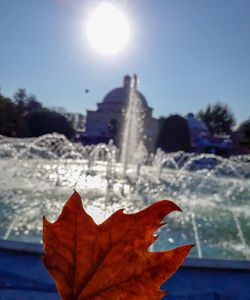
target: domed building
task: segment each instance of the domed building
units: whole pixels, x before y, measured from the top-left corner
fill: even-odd
[[[106,95],[101,103],[97,103],[97,110],[87,110],[86,125],[86,135],[91,139],[93,143],[104,142],[108,142],[108,140],[113,139],[116,144],[119,144],[119,134],[122,130],[123,122],[131,88],[131,77],[127,75],[124,78],[124,83],[122,87],[115,88]],[[158,120],[152,117],[153,108],[149,107],[145,98],[137,89],[137,78],[135,75],[135,94],[138,98],[140,102],[143,114],[142,130],[144,142],[149,151],[154,151],[154,142],[156,137],[158,125]]]
[[[196,147],[196,143],[201,137],[209,135],[209,133],[206,124],[200,120],[195,117],[193,113],[189,113],[186,118],[186,120],[188,124],[190,132],[191,144],[191,145],[194,149]]]
[[[225,136],[211,135],[209,132],[205,123],[195,117],[194,114],[191,113],[187,115],[186,119],[189,126],[190,133],[191,139],[191,145],[193,149],[196,153],[211,153],[227,157],[231,156],[233,144],[230,136]]]

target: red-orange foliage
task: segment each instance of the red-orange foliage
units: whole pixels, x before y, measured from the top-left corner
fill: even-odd
[[[56,222],[51,224],[43,217],[43,237],[45,252],[43,263],[55,281],[60,296],[65,300],[81,300],[85,299],[98,300],[108,299],[113,300],[131,299],[132,300],[161,299],[166,292],[159,289],[160,285],[176,271],[191,249],[192,245],[181,246],[169,251],[159,252],[147,252],[148,247],[157,239],[152,234],[162,225],[161,220],[169,213],[180,208],[173,203],[166,200],[158,202],[135,214],[124,214],[122,209],[117,211],[104,222],[98,226],[83,208],[80,196],[76,191],[67,202],[64,207],[61,214]]]

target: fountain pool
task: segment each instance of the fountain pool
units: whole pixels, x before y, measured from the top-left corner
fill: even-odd
[[[197,244],[189,256],[195,257],[249,260],[250,254],[250,215],[249,204],[250,196],[249,173],[250,169],[248,156],[226,159],[213,155],[197,155],[181,152],[166,154],[158,150],[156,154],[147,158],[144,164],[127,164],[125,177],[123,167],[118,160],[118,150],[111,142],[109,145],[85,146],[70,143],[64,136],[57,134],[49,134],[38,138],[19,139],[0,137],[0,238],[2,239],[40,243],[42,238],[42,216],[46,215],[48,220],[55,221],[66,201],[75,189],[81,194],[86,211],[99,223],[119,208],[125,208],[128,213],[136,212],[157,201],[165,199],[171,200],[182,208],[183,213],[175,212],[167,216],[168,224],[160,229],[160,236],[152,248],[156,251],[169,249],[182,244],[191,243]]]

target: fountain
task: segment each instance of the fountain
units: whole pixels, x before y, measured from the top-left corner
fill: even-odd
[[[250,196],[249,173],[249,156],[240,156],[227,159],[210,154],[198,155],[181,151],[167,154],[158,148],[155,154],[148,155],[143,144],[143,114],[141,102],[136,93],[138,76],[134,75],[131,81],[128,76],[128,97],[121,146],[121,153],[111,140],[108,145],[104,144],[84,146],[80,144],[72,143],[62,135],[56,133],[34,138],[17,139],[0,136],[0,220],[0,239],[40,243],[42,235],[42,216],[46,215],[51,222],[55,220],[65,202],[75,189],[81,194],[86,211],[99,223],[119,208],[126,208],[126,212],[135,212],[159,200],[168,199],[180,206],[183,211],[182,215],[174,213],[168,217],[168,225],[160,229],[160,237],[153,246],[153,250],[163,250],[187,243],[195,243],[197,247],[192,250],[191,255],[195,257],[239,259],[249,259],[249,200]]]
[[[34,138],[17,139],[0,136],[0,238],[1,258],[8,263],[0,268],[3,275],[2,292],[0,286],[0,298],[10,291],[16,293],[13,299],[18,299],[31,290],[40,299],[47,298],[49,293],[52,299],[57,299],[55,287],[51,284],[40,259],[42,251],[42,216],[45,215],[49,221],[55,221],[66,201],[75,189],[81,194],[84,207],[97,223],[101,223],[116,210],[123,207],[129,213],[138,211],[159,200],[168,199],[174,202],[182,208],[183,214],[175,212],[167,217],[168,224],[158,229],[159,237],[149,250],[161,251],[185,244],[195,243],[196,247],[191,251],[183,272],[182,268],[165,285],[173,294],[166,297],[173,299],[214,299],[218,296],[223,300],[224,290],[234,299],[248,299],[249,266],[250,250],[249,220],[250,176],[250,155],[234,157],[227,159],[210,154],[199,154],[180,152],[166,154],[160,149],[150,155],[146,152],[142,135],[143,113],[140,101],[136,96],[137,78],[134,76],[129,89],[121,151],[113,143],[84,146],[80,144],[72,143],[62,135],[56,133]],[[32,242],[36,245],[22,242]]]
[[[0,238],[19,241],[41,242],[42,230],[41,216],[46,215],[50,221],[55,221],[64,203],[72,193],[73,189],[77,189],[82,196],[86,210],[91,214],[97,223],[101,222],[117,209],[124,207],[128,213],[140,210],[158,200],[167,199],[173,201],[182,208],[183,214],[172,213],[168,218],[168,226],[161,228],[160,237],[153,246],[153,250],[163,250],[187,243],[194,243],[198,246],[192,250],[191,257],[239,259],[249,259],[249,199],[250,195],[249,174],[249,156],[227,159],[207,154],[198,155],[181,152],[167,154],[158,149],[156,153],[144,164],[137,160],[131,165],[129,154],[125,152],[125,162],[121,163],[118,149],[112,143],[87,146],[73,144],[62,135],[54,133],[35,138],[23,139],[16,139],[4,137],[0,137],[0,216],[1,220],[0,231]]]
[[[143,120],[143,114],[141,102],[140,98],[136,94],[136,90],[138,82],[138,79],[136,75],[134,75],[129,87],[129,91],[126,110],[124,123],[122,136],[121,151],[121,162],[123,166],[123,174],[125,177],[129,162],[138,166],[140,165],[141,160],[143,151],[141,151],[143,146],[142,136]]]

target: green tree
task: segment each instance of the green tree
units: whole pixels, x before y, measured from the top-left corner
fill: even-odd
[[[191,146],[190,145],[190,133],[188,124],[185,118],[182,117],[178,115],[173,115],[167,118],[160,118],[159,127],[159,132],[158,134],[156,146],[159,147],[166,152],[173,152],[181,150],[185,151],[189,151]]]
[[[209,104],[205,110],[201,110],[196,114],[199,119],[203,121],[206,125],[208,129],[211,134],[225,134],[229,133],[233,125],[235,125],[235,120],[234,115],[231,111],[227,105],[221,103],[217,103],[213,105]]]
[[[240,131],[239,143],[245,147],[249,150],[250,150],[250,120],[247,121],[243,123],[241,128]]]
[[[26,90],[21,88],[13,95],[13,99],[14,98],[16,104],[18,105],[21,104],[25,105],[23,104],[26,102],[27,98]]]
[[[32,94],[28,95],[27,94],[25,89],[20,88],[13,96],[16,106],[16,108],[18,112],[16,121],[17,127],[17,131],[16,135],[19,137],[25,137],[30,135],[30,134],[27,122],[27,116],[32,112],[42,109],[42,105],[41,103],[37,101],[36,96]]]
[[[26,90],[20,88],[13,96],[14,99],[17,106],[21,108],[24,114],[33,111],[38,110],[42,108],[42,104],[39,102],[37,100],[36,96],[32,94],[27,95]]]
[[[16,119],[17,121],[18,116],[18,112],[14,103],[10,99],[0,95],[0,134],[3,135],[11,137],[16,136],[17,126]]]
[[[27,103],[27,97],[26,90],[24,89],[18,89],[18,90],[13,96],[15,103],[18,114],[17,112],[16,126],[17,128],[16,136],[20,137],[24,137],[29,135],[27,127],[26,118],[25,120],[26,111],[25,107]]]
[[[46,109],[42,109],[42,110],[31,112],[27,117],[28,125],[31,136],[39,136],[47,133],[51,133],[56,132],[64,134],[67,138],[71,138],[74,134],[74,130],[71,125],[67,120],[65,117],[58,113],[50,111]]]
[[[25,106],[25,112],[28,113],[33,112],[39,110],[43,109],[42,108],[42,104],[41,103],[37,101],[35,96],[32,95],[28,97],[28,100]]]

